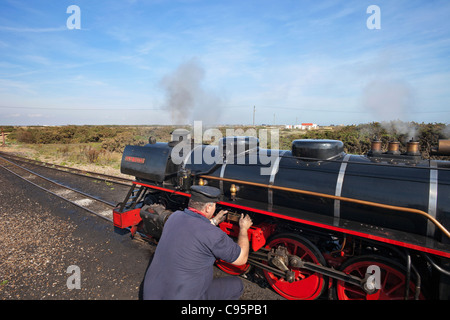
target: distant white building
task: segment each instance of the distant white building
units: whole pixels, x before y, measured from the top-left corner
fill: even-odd
[[[301,130],[313,130],[318,128],[318,125],[313,123],[302,123],[300,127]]]
[[[318,125],[314,123],[300,123],[302,124],[290,125],[285,125],[285,128],[288,129],[292,129],[309,130],[313,130],[318,129]]]

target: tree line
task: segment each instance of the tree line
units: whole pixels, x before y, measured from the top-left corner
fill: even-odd
[[[315,130],[305,131],[280,128],[280,149],[290,149],[292,141],[296,139],[330,139],[343,141],[346,153],[357,154],[366,154],[370,149],[372,140],[379,139],[386,150],[389,141],[400,141],[400,152],[405,152],[407,142],[411,140],[419,141],[421,150],[424,157],[428,157],[432,146],[438,145],[438,140],[450,138],[450,126],[443,123],[424,123],[392,121],[387,123],[374,122],[365,124],[341,126],[334,127],[330,130]],[[157,141],[169,141],[171,132],[178,127],[174,126],[87,126],[70,125],[66,126],[44,127],[40,126],[30,127],[3,127],[4,131],[9,133],[8,141],[32,144],[63,144],[86,143],[100,143],[103,149],[113,152],[122,152],[126,144],[143,145],[147,143],[149,136],[155,137]],[[225,131],[226,127],[220,127],[221,131]],[[245,125],[244,130],[251,128]]]

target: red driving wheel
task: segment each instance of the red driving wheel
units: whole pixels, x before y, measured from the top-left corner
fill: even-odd
[[[348,260],[341,268],[343,272],[349,274],[364,278],[368,268],[371,266],[378,266],[380,271],[379,280],[379,290],[372,294],[368,294],[360,287],[341,281],[337,281],[336,286],[337,298],[340,300],[404,300],[406,288],[406,277],[402,266],[389,259],[375,256],[362,256]],[[413,300],[414,298],[416,285],[410,280],[409,289],[409,294],[408,299]],[[423,295],[419,294],[419,299],[424,299]]]
[[[295,300],[313,300],[319,297],[325,286],[325,279],[321,274],[298,268],[291,268],[295,275],[295,281],[291,283],[285,280],[285,279],[265,270],[263,271],[268,282],[273,289],[282,296],[288,299]],[[308,240],[299,236],[291,234],[283,234],[277,236],[268,243],[266,248],[270,249],[280,246],[286,247],[289,253],[297,256],[306,261],[324,265],[325,261],[319,250]]]
[[[231,275],[241,275],[247,273],[250,269],[250,264],[246,264],[238,266],[230,263],[228,263],[222,260],[216,260],[216,266],[223,271]]]

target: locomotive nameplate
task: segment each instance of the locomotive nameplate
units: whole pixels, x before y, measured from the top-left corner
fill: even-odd
[[[145,158],[136,157],[126,156],[124,160],[128,162],[138,163],[143,164],[145,163]]]

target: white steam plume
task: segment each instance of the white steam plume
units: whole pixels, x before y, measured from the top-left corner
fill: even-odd
[[[410,123],[406,122],[413,103],[413,92],[409,84],[403,81],[394,81],[394,80],[378,78],[370,82],[364,89],[362,103],[364,108],[369,111],[376,119],[380,119],[381,125],[389,132],[394,132],[406,135],[408,140],[417,136],[417,128]]]

